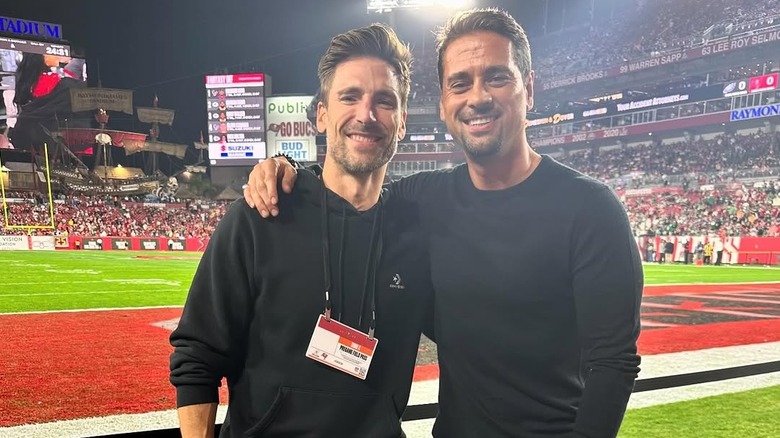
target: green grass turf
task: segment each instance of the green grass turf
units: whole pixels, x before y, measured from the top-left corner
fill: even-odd
[[[117,251],[105,252],[73,252],[2,251],[0,255],[0,265],[2,269],[2,279],[0,291],[0,313],[53,310],[183,305],[200,257],[200,253],[122,252]],[[139,257],[157,257],[161,259],[144,259]]]
[[[34,311],[178,305],[183,304],[199,260],[200,253],[155,252],[91,251],[60,251],[56,252],[34,251],[2,251],[0,255],[2,286],[0,290],[0,313]],[[646,284],[699,283],[734,283],[760,281],[780,281],[780,269],[763,267],[697,266],[646,264],[644,268]]]
[[[105,252],[72,251],[59,252],[0,252],[0,313],[49,310],[178,305],[183,304],[200,256],[194,253],[134,252],[109,251]],[[724,395],[628,411],[618,438],[685,438],[780,437],[780,422],[776,419],[780,408],[780,386],[741,393]],[[645,265],[646,284],[715,283],[732,283],[762,281],[780,281],[780,269],[760,267],[661,266]],[[144,259],[139,257],[156,257],[156,259]]]
[[[726,283],[767,282],[780,282],[780,269],[772,267],[760,266],[709,266],[644,264],[645,284],[649,285],[660,284],[693,284]]]
[[[708,397],[690,401],[667,404],[627,411],[618,438],[739,438],[743,437],[758,438],[770,438],[780,437],[780,385],[744,392]]]

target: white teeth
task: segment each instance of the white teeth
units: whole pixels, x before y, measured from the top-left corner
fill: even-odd
[[[470,125],[481,125],[489,123],[493,120],[490,118],[484,117],[486,118],[480,118],[469,120],[468,123]]]
[[[378,140],[378,138],[376,137],[371,137],[360,135],[351,135],[351,139],[362,142],[373,142]]]

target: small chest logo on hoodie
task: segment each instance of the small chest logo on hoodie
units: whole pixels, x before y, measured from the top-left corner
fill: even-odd
[[[397,289],[401,290],[405,289],[405,287],[402,282],[401,275],[397,273],[393,275],[392,281],[389,286],[392,289]]]

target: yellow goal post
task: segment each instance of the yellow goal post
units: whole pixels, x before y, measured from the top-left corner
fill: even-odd
[[[50,224],[10,224],[9,211],[4,180],[0,173],[0,196],[2,199],[2,204],[5,229],[22,229],[27,230],[28,234],[37,229],[55,229],[54,205],[51,184],[50,167],[48,149],[48,145],[44,143],[45,170],[50,220]],[[0,153],[0,170],[3,165],[2,156]],[[34,169],[34,178],[37,178],[37,171]]]

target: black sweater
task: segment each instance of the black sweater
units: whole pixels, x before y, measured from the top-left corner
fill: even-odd
[[[178,328],[172,334],[171,381],[177,388],[177,406],[218,402],[217,389],[223,376],[227,378],[230,400],[221,436],[292,436],[323,437],[347,436],[400,437],[400,417],[407,404],[423,318],[429,318],[432,298],[427,255],[420,234],[416,208],[384,194],[383,242],[381,259],[376,275],[377,349],[365,382],[304,356],[316,322],[325,307],[321,212],[321,182],[309,172],[301,172],[294,194],[280,197],[280,216],[272,220],[263,219],[241,199],[233,204],[213,235],[194,278]],[[358,212],[346,201],[327,190],[332,282],[333,316],[346,324],[357,327],[364,301],[362,331],[366,332],[370,319],[370,296],[363,298],[366,264],[373,259],[368,249],[375,218],[383,207],[379,203],[367,212]]]
[[[435,292],[436,334],[441,372],[439,397],[440,413],[434,428],[435,437],[615,437],[638,371],[636,341],[640,331],[639,314],[643,281],[641,262],[624,209],[609,188],[545,156],[536,170],[525,182],[504,190],[482,191],[474,188],[465,165],[449,170],[414,175],[391,186],[394,195],[418,202],[423,224],[429,234],[432,276]]]

